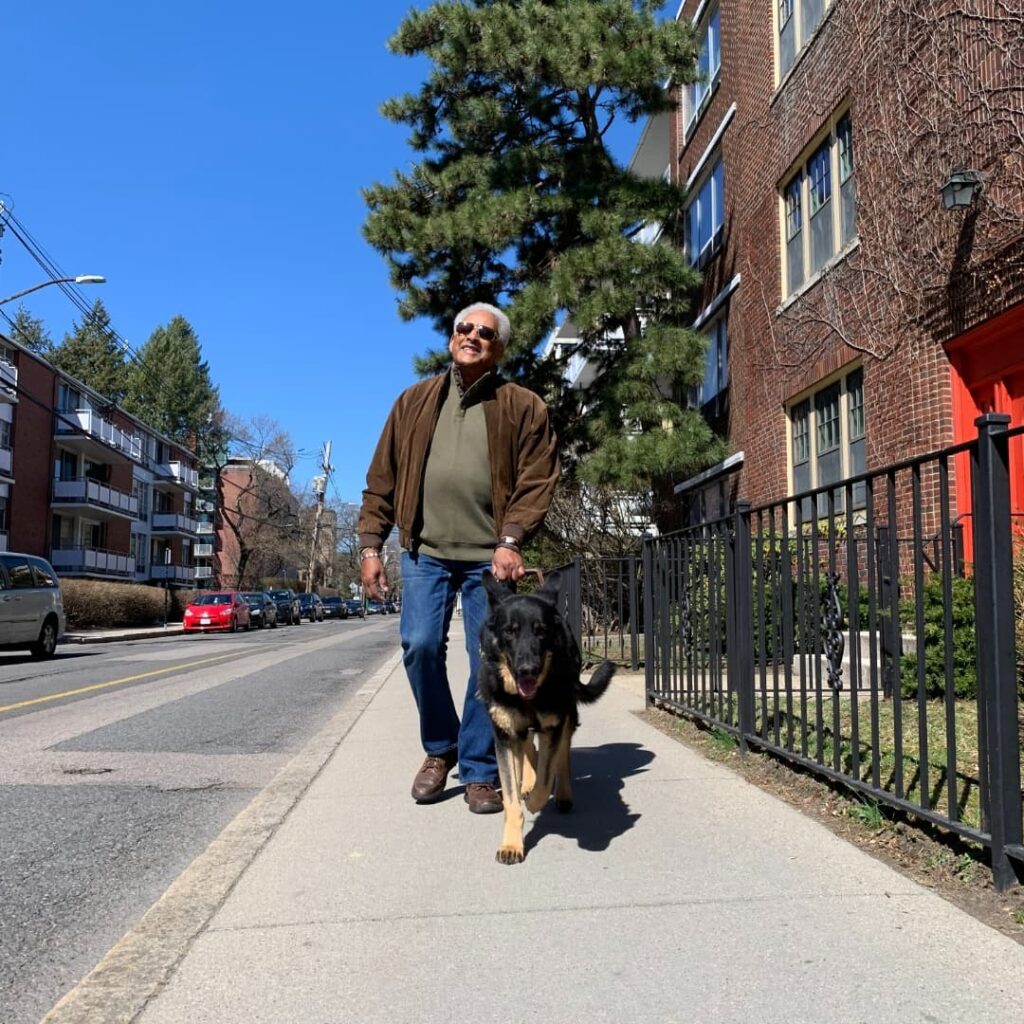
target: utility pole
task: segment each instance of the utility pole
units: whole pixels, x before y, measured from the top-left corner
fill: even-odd
[[[306,591],[312,593],[317,556],[317,548],[324,508],[325,494],[327,481],[332,469],[330,465],[330,458],[332,443],[329,439],[324,445],[322,451],[322,465],[323,475],[315,477],[312,482],[317,501],[313,528]]]

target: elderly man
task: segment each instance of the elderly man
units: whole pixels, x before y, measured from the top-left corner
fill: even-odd
[[[393,525],[397,525],[402,549],[401,638],[404,664],[418,709],[422,746],[427,756],[414,779],[411,796],[420,804],[438,800],[456,763],[470,812],[487,813],[501,811],[492,729],[485,707],[476,697],[480,629],[487,611],[481,574],[488,569],[511,585],[525,574],[521,547],[544,521],[559,474],[556,443],[545,405],[535,393],[502,378],[496,371],[511,332],[508,317],[492,304],[475,303],[457,314],[449,345],[452,363],[446,372],[405,389],[391,409],[369,468],[358,525],[362,584],[367,596],[380,599],[388,588],[380,551]],[[471,669],[459,719],[447,674],[446,651],[451,616],[460,593]]]

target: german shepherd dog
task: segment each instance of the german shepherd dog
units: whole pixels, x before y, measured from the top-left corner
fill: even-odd
[[[515,864],[524,860],[522,801],[532,814],[541,811],[554,790],[558,811],[569,812],[573,803],[570,762],[571,737],[579,724],[578,704],[595,702],[605,691],[616,669],[610,661],[603,661],[586,685],[581,682],[581,656],[579,647],[557,607],[559,574],[553,571],[534,594],[514,595],[488,571],[483,578],[489,601],[489,615],[481,631],[481,662],[478,674],[478,696],[486,704],[493,726],[504,813],[504,832],[495,858],[502,864]]]

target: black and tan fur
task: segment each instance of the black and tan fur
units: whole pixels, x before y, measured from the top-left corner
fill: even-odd
[[[487,707],[493,725],[504,812],[504,832],[496,857],[500,863],[513,864],[524,860],[522,802],[532,814],[542,809],[554,790],[558,810],[568,812],[572,806],[570,751],[572,736],[579,723],[578,704],[595,702],[605,691],[616,668],[610,661],[602,662],[586,685],[581,682],[581,657],[579,648],[557,607],[558,573],[551,573],[540,589],[532,595],[513,595],[488,572],[483,577],[489,600],[489,614],[481,633],[482,658],[478,678],[479,697]]]

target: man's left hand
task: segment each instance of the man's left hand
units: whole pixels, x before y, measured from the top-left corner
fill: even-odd
[[[507,581],[516,582],[525,576],[525,568],[522,555],[519,551],[505,546],[495,548],[492,558],[491,570],[497,580],[504,582]]]

